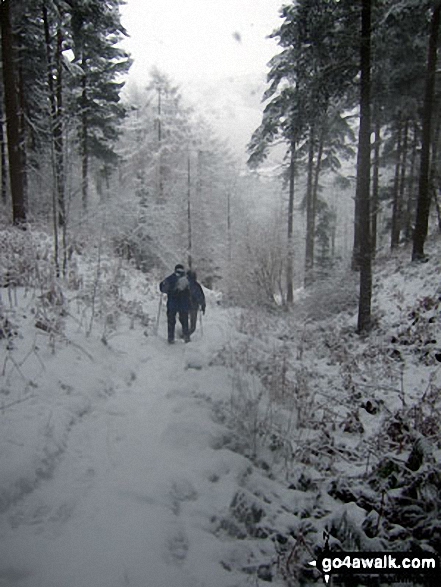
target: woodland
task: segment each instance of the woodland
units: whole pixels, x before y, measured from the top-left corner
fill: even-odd
[[[120,45],[127,32],[121,24],[121,0],[1,0],[0,167],[0,330],[0,415],[8,449],[26,445],[19,435],[25,413],[36,428],[35,454],[26,474],[11,466],[0,489],[0,533],[8,538],[12,570],[19,566],[14,530],[22,524],[61,524],[60,517],[41,514],[44,483],[53,482],[69,446],[72,429],[84,426],[103,402],[114,402],[113,414],[136,407],[125,394],[141,385],[141,372],[164,392],[163,417],[169,399],[179,415],[182,400],[214,428],[210,449],[230,454],[209,477],[219,488],[219,507],[204,521],[217,542],[219,574],[210,584],[217,587],[273,584],[289,587],[322,583],[323,576],[307,564],[327,548],[337,551],[405,551],[441,555],[440,498],[441,322],[440,256],[441,210],[441,92],[439,59],[441,0],[296,0],[280,4],[280,27],[269,32],[280,48],[269,63],[261,107],[261,122],[251,136],[242,161],[166,73],[152,68],[143,86],[127,82],[133,59]],[[156,285],[177,262],[196,269],[208,300],[207,316],[190,349],[167,356],[160,329],[164,313]],[[193,478],[181,485],[173,477],[172,515],[197,519],[196,495],[204,495],[204,472],[195,469]],[[180,530],[167,545],[167,554],[182,571],[191,546],[205,544]],[[67,352],[81,356],[94,389],[69,363],[69,381],[61,364]],[[30,587],[33,579],[0,566],[0,584]],[[125,351],[122,339],[129,350],[112,383],[102,383]],[[128,569],[115,585],[143,585]],[[359,577],[358,584],[388,585],[378,577]],[[180,396],[174,370],[187,378]],[[209,584],[193,577],[189,563],[188,586]],[[412,584],[426,585],[428,577],[417,574]],[[140,357],[144,350],[152,360],[147,368]],[[188,585],[181,582],[170,575],[169,586]],[[52,428],[52,408],[61,414]],[[152,445],[158,440],[143,429]],[[76,376],[85,389],[76,390]],[[6,448],[0,462],[6,469]]]
[[[391,250],[406,242],[413,241],[412,260],[424,260],[424,244],[434,213],[440,226],[438,143],[441,129],[437,83],[438,3],[409,1],[392,2],[300,1],[285,5],[280,9],[281,26],[271,33],[281,48],[269,64],[262,122],[248,143],[250,171],[246,172],[193,106],[188,104],[167,74],[153,69],[145,86],[122,94],[132,58],[117,45],[127,33],[120,24],[120,1],[43,1],[1,2],[2,58],[1,200],[4,223],[22,227],[43,224],[54,238],[54,265],[57,275],[67,275],[70,252],[82,241],[81,231],[99,223],[116,252],[132,258],[144,269],[171,264],[185,252],[189,265],[193,262],[208,285],[217,280],[228,280],[232,263],[257,247],[250,235],[265,228],[245,212],[251,198],[259,200],[259,190],[275,192],[271,214],[280,234],[266,252],[273,260],[256,262],[254,281],[270,305],[276,296],[284,307],[292,303],[295,287],[309,286],[342,255],[334,243],[341,228],[339,209],[354,205],[352,265],[360,274],[360,332],[369,330],[372,264],[379,236],[388,232]],[[275,147],[287,151],[283,162],[272,171],[272,183],[261,180],[258,171]],[[329,196],[329,184],[339,193],[339,207]],[[280,190],[286,193],[281,207]]]

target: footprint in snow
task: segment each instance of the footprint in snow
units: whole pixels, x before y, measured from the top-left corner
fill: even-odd
[[[178,529],[174,534],[167,539],[166,545],[166,549],[165,557],[167,562],[171,562],[176,564],[180,564],[186,559],[189,548],[189,541],[187,536],[182,529]]]
[[[192,483],[186,479],[179,479],[181,480],[174,481],[171,488],[170,493],[172,504],[172,510],[175,515],[179,515],[181,508],[181,503],[187,501],[194,501],[198,498],[198,494]]]

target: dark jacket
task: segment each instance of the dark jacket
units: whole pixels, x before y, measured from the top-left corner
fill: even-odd
[[[187,274],[190,290],[190,310],[196,310],[200,307],[204,313],[205,311],[206,303],[204,294],[203,290],[201,286],[193,275],[191,271],[188,271]]]
[[[160,283],[160,291],[167,294],[168,297],[167,302],[167,310],[177,312],[188,312],[190,308],[190,290],[188,280],[185,274],[179,276],[175,272]]]

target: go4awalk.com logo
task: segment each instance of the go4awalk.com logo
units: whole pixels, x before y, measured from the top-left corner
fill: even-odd
[[[426,553],[372,552],[337,552],[324,551],[319,557],[317,561],[310,561],[310,565],[316,567],[323,575],[326,584],[328,584],[332,575],[387,575],[384,579],[389,583],[402,581],[407,582],[418,580],[422,585],[440,585],[441,569],[440,562],[437,556]]]

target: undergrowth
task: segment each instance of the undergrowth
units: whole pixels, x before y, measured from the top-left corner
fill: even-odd
[[[387,289],[388,267],[384,269],[374,302],[379,320],[369,337],[361,341],[355,333],[352,304],[329,303],[329,289],[323,285],[301,309],[301,313],[288,316],[268,315],[244,311],[239,322],[240,336],[221,351],[213,362],[230,367],[234,374],[230,401],[216,407],[216,413],[236,432],[234,450],[238,450],[266,475],[279,481],[294,492],[310,496],[309,506],[298,508],[293,501],[290,512],[298,521],[284,534],[277,526],[265,525],[264,539],[273,541],[274,553],[263,574],[255,576],[265,582],[279,576],[288,587],[317,582],[318,576],[307,563],[323,549],[325,535],[330,549],[345,551],[402,551],[441,554],[441,290],[435,277],[441,268],[439,261],[434,261],[423,290],[417,298],[398,289],[388,292],[391,317],[380,293]],[[407,279],[422,279],[414,266],[409,266]],[[256,540],[256,528],[247,533],[250,540]],[[423,577],[416,577],[414,585],[422,584]],[[315,316],[311,315],[313,305],[319,309]]]
[[[8,378],[15,374],[27,389],[29,385],[21,370],[22,366],[31,356],[41,361],[40,354],[45,342],[54,354],[58,345],[74,344],[72,338],[72,327],[80,330],[87,336],[94,334],[106,345],[119,326],[127,323],[130,329],[136,324],[147,330],[151,328],[152,320],[144,310],[141,302],[132,291],[130,277],[131,273],[129,264],[107,251],[105,243],[99,241],[71,247],[66,275],[57,275],[53,258],[53,244],[47,233],[29,228],[25,231],[15,228],[2,228],[0,232],[0,346],[5,351],[1,374],[5,378],[1,389],[11,389]],[[19,360],[16,351],[18,345],[21,349]],[[29,338],[29,324],[33,335]],[[22,332],[26,327],[26,341]],[[17,385],[15,389],[20,390],[22,386]]]

